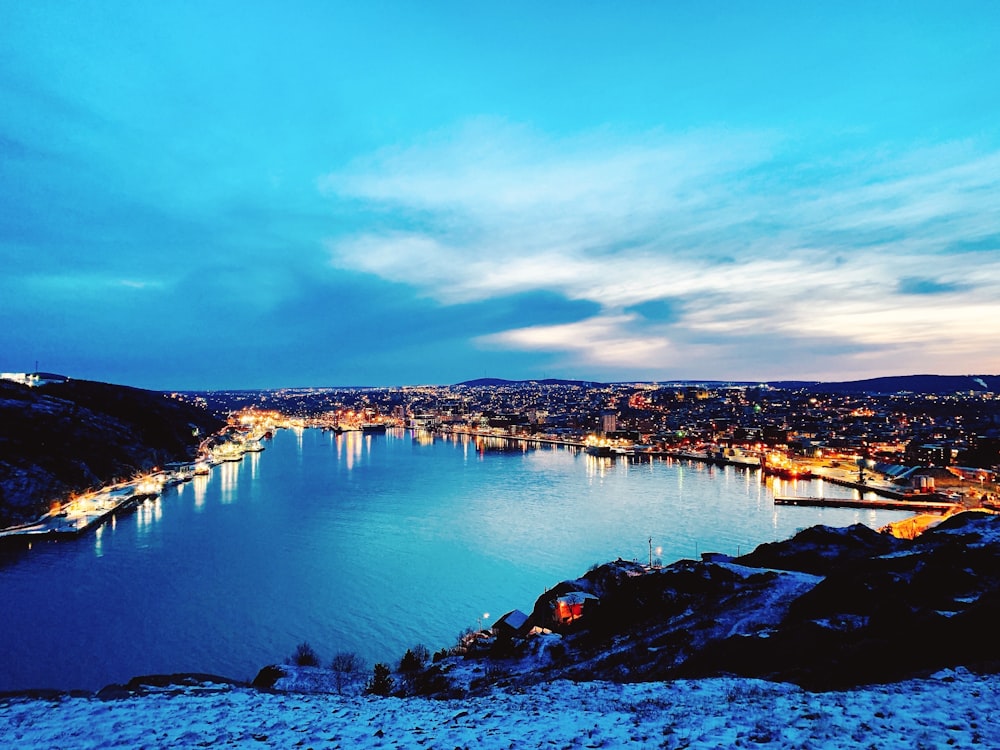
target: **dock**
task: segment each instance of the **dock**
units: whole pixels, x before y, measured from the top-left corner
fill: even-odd
[[[921,500],[897,500],[884,498],[868,500],[853,498],[835,498],[796,496],[774,496],[775,505],[791,505],[798,506],[854,508],[888,510],[898,510],[912,512],[920,512],[949,513],[961,510],[961,506],[953,503]]]
[[[71,512],[65,512],[47,515],[35,522],[0,530],[0,547],[14,546],[19,547],[29,547],[33,542],[65,539],[78,537],[109,520],[112,516],[129,511],[149,499],[154,499],[159,496],[159,491],[137,490],[131,486],[95,495],[87,499],[87,507]]]

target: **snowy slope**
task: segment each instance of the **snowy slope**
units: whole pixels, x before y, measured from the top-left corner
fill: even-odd
[[[258,692],[249,688],[210,686],[163,692],[104,702],[96,698],[66,697],[51,701],[22,698],[0,700],[0,741],[5,747],[38,748],[282,747],[347,748],[492,748],[661,747],[665,748],[764,747],[831,748],[856,747],[1000,747],[1000,677],[979,677],[961,669],[938,673],[932,678],[842,692],[812,693],[788,684],[730,678],[632,684],[554,682],[530,687],[516,693],[499,690],[485,697],[443,701],[419,698],[391,698]]]

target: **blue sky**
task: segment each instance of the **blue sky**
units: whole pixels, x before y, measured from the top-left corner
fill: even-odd
[[[0,2],[0,371],[41,370],[162,389],[327,385],[449,383],[476,377],[562,377],[597,380],[744,379],[848,379],[896,373],[1000,373],[1000,5],[991,2],[447,3]]]

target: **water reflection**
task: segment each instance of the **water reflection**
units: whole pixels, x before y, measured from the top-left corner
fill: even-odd
[[[603,479],[614,466],[614,458],[603,456],[596,456],[585,454],[586,470],[587,477],[591,482],[595,479]]]
[[[197,512],[201,512],[204,508],[209,480],[209,475],[197,475],[192,480],[192,484],[194,495],[194,506]]]
[[[162,505],[160,496],[143,501],[136,510],[137,527],[140,537],[148,534],[154,524],[162,519]]]
[[[239,470],[240,464],[237,462],[224,462],[218,468],[221,487],[220,501],[225,505],[231,504],[236,498],[236,492],[239,475]]]
[[[484,454],[491,452],[502,453],[514,452],[525,453],[530,449],[535,449],[537,446],[526,441],[496,436],[476,436],[464,436],[466,444],[471,441],[474,445],[477,452]]]

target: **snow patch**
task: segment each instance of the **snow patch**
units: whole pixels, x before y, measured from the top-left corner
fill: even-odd
[[[234,747],[419,748],[431,747],[522,748],[580,747],[830,747],[863,746],[895,747],[1000,746],[1000,725],[985,718],[1000,713],[1000,676],[976,676],[961,668],[937,672],[931,678],[841,692],[813,693],[788,684],[732,678],[627,684],[559,680],[510,692],[499,689],[486,696],[455,700],[408,699],[262,692],[237,687],[211,692],[188,689],[172,694],[158,693],[105,702],[95,698],[65,697],[53,701],[22,698],[0,699],[0,735],[14,747],[86,748],[230,746]]]

